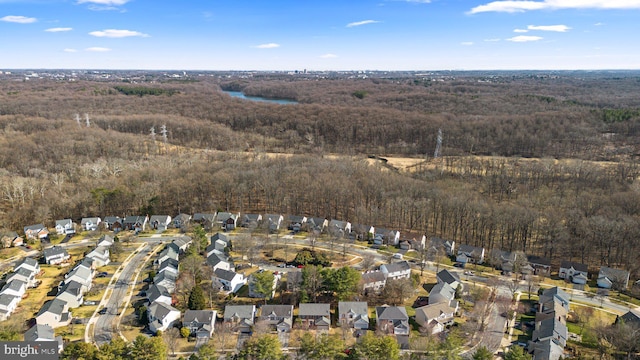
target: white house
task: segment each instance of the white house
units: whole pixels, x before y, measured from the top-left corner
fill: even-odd
[[[72,319],[71,312],[69,311],[68,304],[63,300],[56,298],[45,303],[35,317],[37,324],[50,326],[53,328],[69,325]]]
[[[38,261],[32,258],[28,257],[27,257],[22,260],[15,266],[14,271],[16,271],[21,268],[24,268],[36,274],[39,274],[41,270]]]
[[[559,277],[566,280],[572,281],[576,281],[576,277],[577,279],[578,283],[584,284],[583,280],[588,278],[588,265],[569,261],[562,261],[559,270]],[[577,277],[580,273],[582,277]]]
[[[108,235],[102,235],[99,239],[97,243],[97,247],[103,246],[108,248],[112,246],[114,242],[114,238]]]
[[[24,268],[20,268],[10,273],[5,277],[5,282],[8,283],[14,280],[18,280],[22,281],[26,283],[28,288],[36,287],[36,281],[35,277],[36,273],[31,270]]]
[[[92,277],[93,273],[85,267],[79,266],[72,269],[69,273],[65,275],[64,283],[68,283],[72,281],[75,281],[81,284],[83,293],[91,289],[92,283]]]
[[[167,215],[152,215],[149,219],[149,224],[151,227],[153,229],[161,231],[165,231],[169,226],[171,223],[171,216]]]
[[[362,274],[361,280],[363,292],[366,294],[370,292],[376,293],[381,291],[384,287],[386,283],[386,277],[384,273],[380,271],[369,271]]]
[[[181,312],[177,309],[171,306],[161,302],[153,302],[149,307],[147,311],[148,315],[149,324],[149,328],[151,332],[156,333],[159,331],[165,331],[175,324],[180,322]]]
[[[54,247],[45,248],[43,251],[44,258],[46,263],[52,265],[60,264],[68,260],[70,257],[69,253],[63,248],[59,246],[52,246]]]
[[[73,223],[71,219],[65,219],[61,220],[56,220],[55,225],[55,229],[57,234],[59,235],[63,235],[74,234],[75,232],[75,228]]]
[[[146,292],[146,296],[149,304],[156,302],[161,302],[171,306],[172,302],[172,298],[171,294],[165,286],[153,284],[148,289]]]
[[[457,301],[455,301],[455,290],[449,284],[445,283],[437,283],[432,289],[429,294],[428,304],[430,305],[438,303],[445,303],[453,307],[457,310]]]
[[[9,317],[15,310],[17,306],[21,299],[20,297],[15,296],[8,294],[0,294],[0,321],[4,321],[9,318]]]
[[[21,280],[15,279],[5,284],[0,291],[0,295],[4,294],[13,296],[21,298],[25,295],[27,287],[27,283]]]
[[[97,217],[89,217],[87,218],[82,218],[81,221],[81,225],[84,231],[96,231],[102,221],[101,218]]]
[[[93,250],[86,255],[85,257],[94,259],[94,263],[96,267],[99,267],[107,265],[110,263],[110,255],[109,248],[104,246],[98,246]]]
[[[389,264],[384,264],[380,266],[380,271],[386,276],[387,280],[391,279],[392,280],[401,279],[406,278],[406,279],[410,278],[411,274],[411,269],[410,264],[406,261],[402,261]]]
[[[485,257],[485,249],[482,247],[477,247],[469,245],[459,245],[457,252],[456,261],[464,264],[468,263],[472,263],[483,264]]]
[[[600,270],[598,275],[597,282],[598,287],[608,289],[612,288],[617,289],[626,289],[628,285],[630,275],[629,271],[602,266]]]
[[[212,279],[213,286],[221,285],[221,291],[229,293],[236,293],[241,287],[247,283],[247,279],[243,276],[245,275],[236,272],[222,269],[215,269]]]

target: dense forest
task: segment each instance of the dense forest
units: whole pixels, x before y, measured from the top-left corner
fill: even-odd
[[[451,238],[459,242],[552,257],[555,263],[565,259],[588,263],[595,269],[601,264],[629,269],[636,279],[640,274],[637,252],[640,247],[640,193],[637,158],[640,129],[640,73],[472,74],[460,73],[404,76],[334,77],[269,75],[237,76],[191,75],[187,82],[153,78],[142,81],[88,80],[67,81],[43,79],[0,78],[0,229],[20,230],[25,225],[41,222],[52,226],[56,219],[141,213],[170,215],[218,210],[314,215],[398,229],[408,238],[422,234]],[[297,100],[297,105],[280,105],[232,98],[221,90],[238,90],[250,95]],[[413,157],[417,165],[402,171],[374,157]],[[441,158],[433,159],[439,128],[442,132]],[[159,131],[164,124],[168,132],[165,139]]]

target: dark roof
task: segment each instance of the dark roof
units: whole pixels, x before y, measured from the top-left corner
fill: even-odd
[[[72,281],[67,282],[60,288],[58,293],[57,295],[67,292],[74,295],[75,296],[77,296],[82,293],[82,284],[74,280],[70,280]]]
[[[455,282],[460,282],[460,278],[457,272],[452,272],[447,269],[444,269],[437,273],[437,278],[449,284],[451,284]]]
[[[543,257],[532,255],[528,255],[527,258],[529,263],[536,265],[550,266],[552,264],[551,263],[550,259]]]
[[[579,271],[584,272],[588,272],[588,265],[580,263],[568,261],[562,261],[560,267],[560,268],[564,268],[568,269],[572,267],[576,270]]]
[[[167,315],[173,311],[180,311],[173,307],[164,303],[160,302],[153,302],[149,307],[149,313],[152,314],[155,318],[160,320],[165,318]]]
[[[279,317],[293,317],[293,305],[263,305],[261,309],[261,317],[266,317],[272,315]]]
[[[54,314],[61,315],[64,311],[65,306],[67,305],[65,301],[60,299],[54,298],[54,299],[46,302],[42,307],[36,316],[39,316],[47,312],[50,312]]]
[[[216,315],[216,311],[210,310],[186,310],[183,319],[183,323],[189,323],[194,322],[206,324],[211,324],[214,319]]]
[[[209,222],[213,222],[215,218],[216,214],[204,213],[195,213],[192,219],[193,221],[198,222],[205,221]]]
[[[636,310],[631,310],[624,314],[624,315],[620,316],[619,320],[621,320],[628,324],[630,323],[634,323],[640,325],[640,309],[634,309]]]
[[[229,242],[229,237],[226,235],[218,232],[218,233],[215,234],[211,236],[211,245],[213,245],[214,244],[216,240],[221,240],[228,244]]]
[[[159,270],[164,268],[167,267],[171,267],[177,269],[178,269],[179,263],[178,261],[172,258],[167,258],[169,259],[165,259],[158,267]]]
[[[146,292],[146,296],[150,303],[154,302],[156,300],[162,296],[165,296],[171,298],[171,295],[167,288],[161,285],[158,285],[154,284],[150,286]]]
[[[233,280],[237,274],[236,272],[218,268],[214,272],[215,276],[220,279],[224,280],[229,281]]]
[[[299,316],[323,316],[330,317],[330,304],[326,303],[300,303],[299,306]]]

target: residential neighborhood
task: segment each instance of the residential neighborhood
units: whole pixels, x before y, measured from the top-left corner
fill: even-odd
[[[123,312],[142,325],[126,327],[149,336],[171,333],[175,329],[184,329],[184,348],[196,352],[214,338],[222,342],[224,351],[237,351],[245,341],[261,334],[276,334],[283,350],[294,354],[300,334],[311,331],[320,334],[340,334],[346,344],[356,343],[371,333],[392,336],[401,352],[421,351],[411,345],[414,338],[436,335],[441,341],[476,322],[503,323],[494,352],[498,354],[518,342],[535,359],[558,359],[570,356],[567,349],[573,335],[567,329],[575,285],[582,295],[589,283],[595,289],[611,291],[629,288],[632,283],[629,271],[605,266],[596,269],[570,260],[560,262],[555,269],[550,261],[542,257],[463,244],[434,237],[402,238],[399,231],[370,226],[352,225],[348,222],[293,215],[214,213],[117,217],[91,217],[80,219],[78,229],[71,219],[56,221],[53,238],[85,237],[84,253],[77,253],[72,246],[84,244],[71,241],[45,245],[39,257],[25,257],[16,262],[11,271],[4,275],[0,292],[0,321],[6,322],[20,309],[21,301],[38,288],[49,269],[61,269],[60,280],[33,314],[33,322],[23,338],[58,342],[61,350],[70,342],[68,329],[83,326],[90,318]],[[308,295],[299,293],[311,290],[308,270],[315,267],[288,257],[274,260],[264,256],[250,261],[251,245],[245,248],[246,235],[266,229],[261,236],[286,239],[330,251],[330,242],[311,243],[306,232],[340,238],[353,249],[345,251],[336,247],[333,258],[348,263],[353,259],[360,260],[352,265],[338,265],[355,269],[359,277],[348,299],[338,301],[337,294],[321,287],[313,303]],[[104,284],[122,263],[122,236],[129,238],[127,246],[142,245],[155,237],[159,239],[146,264],[138,264],[140,279],[131,283],[131,310],[100,308],[104,301],[86,300],[106,295]],[[512,282],[516,284],[513,294],[537,298],[535,316],[529,335],[511,336],[510,320],[496,312],[487,312],[482,319],[476,315],[479,304],[513,288]],[[490,339],[480,325],[477,338],[473,337],[459,351],[464,353]],[[37,240],[48,230],[40,225],[25,227],[25,238]],[[637,323],[637,309],[621,313],[616,322]],[[209,287],[201,290],[202,304],[193,306],[195,288],[200,281]],[[563,285],[537,289],[543,278]],[[203,232],[185,235],[183,231],[194,223]],[[489,290],[489,299],[474,298],[476,290]],[[375,261],[364,268],[363,254],[370,254]],[[535,276],[535,294],[527,291]],[[14,235],[8,235],[7,245],[13,246]],[[518,309],[515,296],[510,307]],[[402,288],[402,282],[412,285],[409,289]],[[500,307],[497,301],[487,309]],[[86,307],[94,309],[91,314],[84,311]],[[196,245],[193,240],[204,233]],[[527,342],[517,339],[528,336]]]

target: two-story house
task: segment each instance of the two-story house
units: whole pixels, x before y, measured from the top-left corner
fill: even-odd
[[[251,333],[254,325],[256,310],[255,305],[225,305],[224,318],[225,325],[229,327],[232,331],[242,333]]]
[[[393,335],[409,335],[410,328],[409,325],[409,318],[405,308],[397,306],[381,306],[376,308],[376,313],[377,321],[376,326],[380,332]]]
[[[177,309],[169,305],[162,302],[152,302],[147,310],[149,325],[149,329],[152,333],[156,333],[159,331],[165,331],[180,321],[181,316],[181,312]]]
[[[57,234],[59,235],[63,235],[74,234],[75,232],[75,227],[71,219],[63,219],[61,220],[56,220],[55,225],[55,229]]]
[[[247,279],[242,274],[231,271],[218,268],[214,272],[212,279],[213,286],[219,286],[215,284],[221,285],[220,291],[227,293],[235,293],[240,290],[241,287],[247,283]]]
[[[300,319],[302,328],[307,329],[324,330],[328,331],[330,327],[331,323],[330,304],[320,303],[300,303],[298,317]]]
[[[432,334],[436,334],[444,331],[446,327],[453,325],[456,309],[450,306],[449,303],[441,302],[442,303],[437,303],[420,307],[416,309],[415,318],[416,322],[424,329],[428,331]]]
[[[406,261],[402,261],[389,264],[384,264],[380,266],[380,271],[386,276],[387,280],[409,279],[411,275],[411,269],[410,264]]]
[[[86,218],[82,218],[81,221],[80,225],[81,225],[84,231],[97,231],[102,221],[101,218],[97,217],[88,217]]]
[[[58,298],[55,298],[44,303],[44,304],[35,317],[37,324],[51,326],[49,327],[55,328],[69,325],[72,319],[67,302]]]
[[[66,249],[59,246],[52,246],[43,250],[44,259],[46,264],[55,265],[63,263],[70,259],[70,256]]]
[[[264,323],[270,326],[275,328],[279,332],[288,332],[291,330],[293,323],[293,305],[263,305],[261,308],[261,313],[259,317],[259,321]]]
[[[338,321],[339,323],[358,330],[367,330],[369,327],[369,323],[368,306],[366,302],[352,302],[340,301],[338,304]]]

